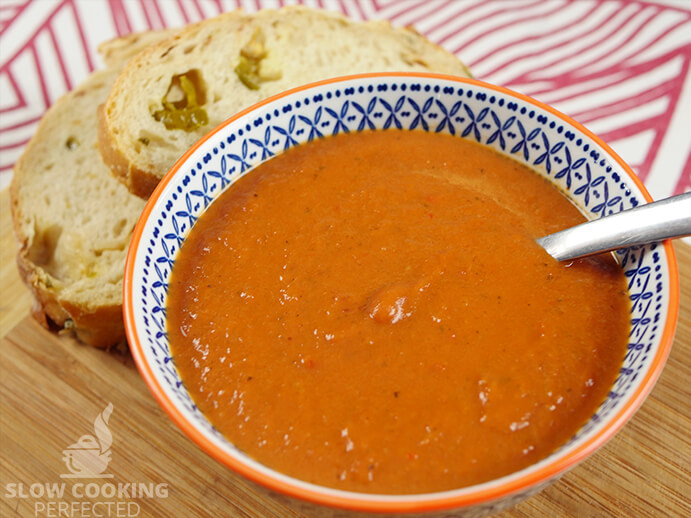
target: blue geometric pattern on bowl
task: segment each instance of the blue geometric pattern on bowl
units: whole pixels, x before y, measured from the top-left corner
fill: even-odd
[[[547,178],[579,206],[588,217],[597,218],[636,206],[645,201],[639,190],[619,168],[618,163],[610,163],[605,152],[585,134],[544,109],[484,86],[449,80],[429,80],[393,76],[372,81],[360,79],[317,86],[291,94],[254,111],[253,120],[231,122],[212,135],[183,165],[154,208],[142,238],[147,247],[141,277],[134,280],[134,293],[139,293],[146,338],[145,348],[162,386],[186,409],[198,426],[220,437],[196,407],[185,390],[171,359],[165,324],[166,298],[170,273],[180,246],[190,229],[208,206],[230,184],[262,162],[293,146],[330,135],[367,130],[418,130],[448,134],[482,143],[529,166]],[[662,281],[668,275],[666,253],[662,246],[651,245],[617,252],[626,274],[631,302],[631,333],[627,353],[617,380],[606,400],[592,418],[569,443],[584,441],[619,407],[625,395],[636,389],[659,344],[661,330],[658,326],[665,321],[669,297]]]

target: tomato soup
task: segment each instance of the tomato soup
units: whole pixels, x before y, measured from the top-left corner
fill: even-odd
[[[291,149],[254,169],[224,192],[199,219],[180,251],[171,276],[167,311],[169,337],[176,367],[196,404],[215,427],[240,449],[270,468],[309,482],[351,491],[392,494],[434,492],[467,486],[505,475],[534,463],[564,444],[590,417],[605,398],[622,365],[629,331],[629,302],[623,272],[610,255],[563,263],[553,260],[534,239],[581,222],[585,219],[563,195],[532,170],[487,148],[461,138],[414,131],[377,131],[333,136]]]

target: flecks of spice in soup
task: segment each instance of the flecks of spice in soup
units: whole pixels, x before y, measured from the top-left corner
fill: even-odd
[[[558,191],[529,169],[484,147],[455,137],[400,130],[338,135],[292,149],[257,168],[229,188],[197,222],[175,262],[169,293],[169,336],[177,370],[199,408],[232,443],[265,465],[308,482],[354,491],[384,493],[434,492],[475,484],[518,470],[544,457],[568,440],[603,401],[623,361],[628,331],[628,300],[622,271],[608,255],[564,264],[551,259],[535,242],[535,238],[581,222],[584,218]]]

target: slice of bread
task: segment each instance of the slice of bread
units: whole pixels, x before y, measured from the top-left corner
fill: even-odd
[[[385,21],[355,22],[337,14],[297,6],[248,14],[236,11],[189,26],[172,37],[149,47],[130,61],[118,78],[100,114],[99,144],[103,158],[114,174],[136,195],[148,197],[160,180],[181,154],[213,127],[242,109],[271,95],[299,85],[331,77],[356,73],[380,71],[430,71],[465,76],[470,75],[465,65],[454,56],[413,30],[393,27]]]
[[[160,39],[163,35],[148,34],[128,44],[118,43],[118,55],[111,54],[112,68],[94,73],[81,85],[58,100],[44,115],[35,134],[15,166],[11,188],[12,217],[19,246],[17,261],[22,278],[32,291],[35,301],[34,315],[45,325],[50,321],[61,328],[72,329],[81,340],[96,347],[108,347],[125,339],[122,315],[122,283],[126,253],[132,230],[144,206],[144,200],[133,195],[111,175],[101,158],[97,146],[97,109],[105,100],[110,89],[127,58],[143,48],[144,43]]]

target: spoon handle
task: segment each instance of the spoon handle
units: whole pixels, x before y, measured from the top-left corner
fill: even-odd
[[[691,192],[689,192],[644,205],[582,224],[541,238],[536,241],[552,256],[560,261],[578,258],[626,247],[654,242],[669,238],[691,235]]]

